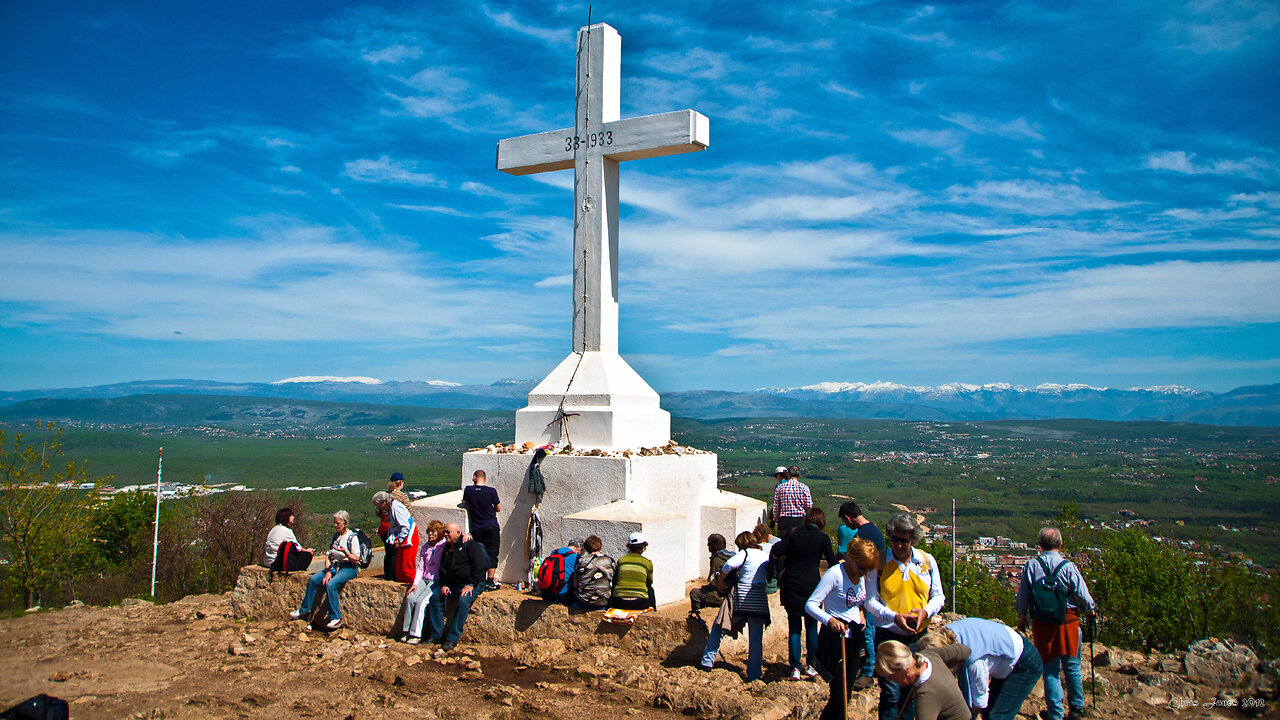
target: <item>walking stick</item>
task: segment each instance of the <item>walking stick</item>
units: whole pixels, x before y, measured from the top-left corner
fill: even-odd
[[[1090,631],[1090,656],[1092,705],[1096,712],[1096,690],[1097,686],[1096,677],[1094,644],[1097,633],[1095,622],[1096,618],[1096,610],[1094,614],[1089,615],[1088,623]]]
[[[842,718],[848,720],[848,700],[849,696],[848,687],[848,675],[846,634],[848,633],[847,627],[845,632],[840,635],[841,659],[841,666],[840,670],[842,682]]]

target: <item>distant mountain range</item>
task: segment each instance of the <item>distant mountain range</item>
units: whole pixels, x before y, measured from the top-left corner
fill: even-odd
[[[955,383],[934,387],[907,386],[890,383],[828,383],[790,388],[762,388],[751,392],[687,391],[662,394],[662,405],[675,416],[703,420],[750,417],[872,418],[941,421],[1072,418],[1117,421],[1151,420],[1219,425],[1280,426],[1280,384],[1242,387],[1221,394],[1174,386],[1123,389],[1047,384],[1029,388],[1000,383],[977,385]],[[206,395],[365,403],[429,408],[513,411],[523,406],[535,380],[504,380],[486,385],[464,385],[442,381],[381,381],[368,377],[348,378],[306,376],[268,383],[230,383],[194,380],[143,381],[90,387],[0,392],[0,405],[14,405],[37,399],[105,399],[139,395]]]

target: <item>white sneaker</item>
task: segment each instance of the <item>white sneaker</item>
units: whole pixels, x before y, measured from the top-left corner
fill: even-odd
[[[806,675],[810,678],[816,677],[819,673],[815,668],[811,666],[807,666],[805,672]]]
[[[297,620],[301,618],[301,613],[297,610],[295,610],[290,612],[288,617],[292,620]]]
[[[330,630],[334,630],[340,628],[343,624],[342,618],[336,618],[331,620],[327,623],[326,628]]]
[[[798,681],[802,679],[802,675],[800,669],[793,669],[791,674],[790,679],[794,681]]]

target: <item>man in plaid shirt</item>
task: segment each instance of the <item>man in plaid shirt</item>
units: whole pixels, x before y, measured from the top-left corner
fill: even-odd
[[[790,469],[780,466],[775,471],[775,477],[778,481],[773,498],[772,516],[780,537],[784,537],[794,530],[802,526],[806,512],[814,505],[809,487],[799,480],[799,468],[793,465]]]

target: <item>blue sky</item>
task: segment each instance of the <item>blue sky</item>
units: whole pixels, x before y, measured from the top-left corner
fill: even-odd
[[[622,165],[621,352],[656,389],[745,389],[829,381],[1083,383],[1115,387],[1177,384],[1212,390],[1280,381],[1280,82],[1280,7],[1275,2],[960,3],[818,2],[767,3],[594,3],[593,21],[610,23],[622,34],[622,116],[693,108],[711,118],[709,151]],[[0,387],[9,390],[166,378],[265,381],[300,375],[361,375],[385,379],[475,382],[544,376],[570,349],[571,171],[513,178],[493,169],[498,139],[571,125],[575,32],[587,19],[585,3],[131,3],[6,2],[0,10]]]

